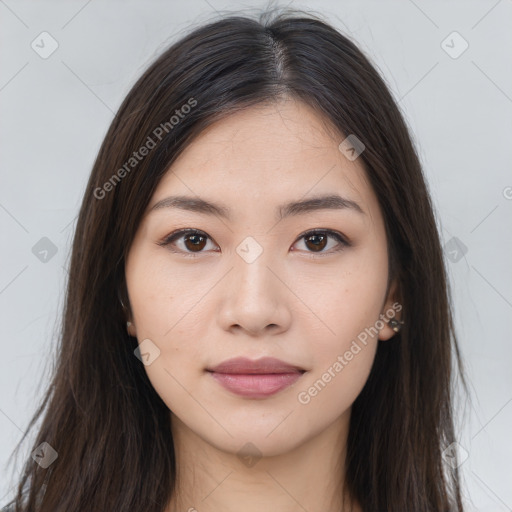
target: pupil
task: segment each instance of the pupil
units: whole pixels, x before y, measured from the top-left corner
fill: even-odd
[[[321,250],[325,247],[325,241],[326,237],[323,235],[314,234],[307,238],[307,242],[311,242],[313,238],[320,238],[320,244],[313,242],[314,251]]]
[[[192,241],[192,247],[196,249],[202,249],[204,246],[204,237],[201,235],[188,235],[185,242],[187,246],[188,249],[192,249],[186,243]],[[202,243],[200,240],[198,239],[202,239]]]

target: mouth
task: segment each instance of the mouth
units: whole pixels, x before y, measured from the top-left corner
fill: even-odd
[[[226,361],[212,368],[205,369],[216,382],[229,391],[234,394],[252,399],[269,397],[281,391],[295,383],[307,370],[274,358],[262,358],[255,361],[245,358],[234,358]]]

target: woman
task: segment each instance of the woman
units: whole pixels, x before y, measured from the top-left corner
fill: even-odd
[[[65,511],[297,511],[463,511],[457,464],[446,464],[442,453],[454,443],[451,385],[452,353],[460,364],[441,247],[427,186],[406,125],[383,80],[357,47],[327,23],[301,12],[264,13],[258,21],[237,15],[199,27],[164,52],[134,85],[115,116],[94,164],[81,207],[73,245],[59,357],[48,393],[30,426],[43,416],[31,459],[27,463],[19,485],[16,510]]]

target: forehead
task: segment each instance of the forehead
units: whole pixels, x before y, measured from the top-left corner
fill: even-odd
[[[378,213],[377,200],[368,182],[361,159],[348,160],[338,147],[345,136],[340,134],[308,105],[294,100],[283,100],[278,103],[251,107],[229,115],[211,125],[197,136],[184,150],[161,180],[147,209],[149,209],[170,194],[183,194],[205,198],[222,198],[222,202],[233,206],[233,210],[243,209],[251,204],[261,209],[267,204],[277,204],[323,194],[337,193],[360,204],[370,217]]]

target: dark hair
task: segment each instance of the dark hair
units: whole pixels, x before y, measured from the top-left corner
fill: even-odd
[[[119,299],[129,308],[124,271],[124,262],[144,211],[159,182],[180,153],[206,126],[238,110],[288,97],[307,103],[342,137],[354,134],[366,147],[360,158],[383,214],[388,241],[389,281],[396,279],[406,324],[390,343],[380,341],[368,381],[353,404],[348,437],[346,487],[367,512],[387,511],[442,512],[463,511],[457,467],[448,467],[443,462],[442,450],[455,441],[452,411],[452,364],[456,362],[466,388],[452,317],[450,294],[433,208],[420,163],[403,118],[383,79],[353,42],[318,17],[298,11],[264,12],[258,20],[237,14],[196,28],[161,54],[138,79],[115,115],[92,169],[79,214],[73,244],[57,361],[48,390],[28,429],[43,416],[34,447],[46,442],[58,452],[58,458],[45,470],[31,459],[26,463],[15,500],[19,511],[163,511],[175,491],[176,467],[168,408],[153,388],[140,361],[133,355],[138,342],[125,332],[125,315]],[[154,145],[145,157],[132,162],[134,152],[150,144]]]

